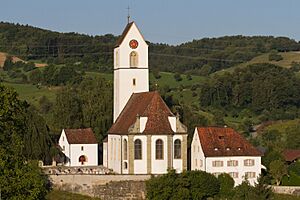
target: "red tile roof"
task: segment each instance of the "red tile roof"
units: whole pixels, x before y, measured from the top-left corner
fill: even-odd
[[[157,91],[152,92],[133,93],[123,110],[120,114],[116,121],[112,126],[108,132],[108,133],[113,134],[127,134],[129,128],[137,121],[137,116],[144,117],[148,117],[145,129],[142,133],[149,134],[167,134],[174,133],[171,127],[170,123],[168,119],[169,116],[174,116]]]
[[[262,156],[262,153],[254,147],[244,138],[241,135],[231,128],[215,127],[197,127],[198,134],[204,154],[206,157],[229,156]]]
[[[288,149],[286,150],[284,150],[283,155],[284,155],[285,161],[289,161],[290,162],[295,160],[299,158],[300,158],[300,149],[294,149],[296,150]]]
[[[67,140],[69,143],[70,144],[96,144],[98,143],[96,138],[91,128],[87,128],[85,129],[64,129],[65,135],[66,133]]]

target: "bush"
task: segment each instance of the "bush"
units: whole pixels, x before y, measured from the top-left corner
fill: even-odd
[[[156,200],[167,200],[172,199],[176,200],[185,199],[207,199],[208,197],[212,197],[218,194],[220,187],[219,183],[216,177],[208,173],[201,171],[187,171],[180,174],[176,174],[174,170],[170,170],[168,173],[158,177],[153,177],[146,182],[147,199]]]
[[[284,59],[283,58],[281,55],[280,55],[276,53],[270,53],[269,56],[269,61],[277,61],[277,62]]]
[[[174,78],[177,82],[182,81],[182,78],[180,74],[179,73],[175,73],[174,76]]]
[[[233,196],[234,181],[232,177],[229,174],[223,173],[218,176],[218,180],[220,184],[220,189],[219,196],[225,198],[229,198]]]

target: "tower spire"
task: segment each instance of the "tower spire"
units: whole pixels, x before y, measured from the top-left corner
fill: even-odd
[[[129,4],[127,8],[128,12],[127,19],[128,25],[130,22],[130,9]]]

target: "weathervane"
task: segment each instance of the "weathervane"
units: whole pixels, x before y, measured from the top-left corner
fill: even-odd
[[[130,21],[130,7],[129,6],[127,7],[128,13],[127,17],[128,23],[129,25]]]

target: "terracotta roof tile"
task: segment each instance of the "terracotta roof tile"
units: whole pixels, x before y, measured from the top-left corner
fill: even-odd
[[[98,143],[96,138],[91,128],[87,128],[85,129],[64,129],[67,139],[70,145],[71,144],[96,144]]]
[[[173,133],[171,126],[168,119],[169,116],[174,116],[157,91],[153,92],[133,93],[123,110],[120,114],[116,121],[112,126],[108,132],[108,133],[113,134],[111,133],[120,134],[127,134],[129,128],[137,121],[137,116],[144,117],[148,117],[145,129],[142,133],[149,134],[164,134]]]
[[[294,149],[296,150],[288,149],[286,150],[284,150],[283,155],[284,155],[285,161],[289,161],[290,162],[295,160],[299,158],[300,158],[300,149]]]
[[[197,127],[199,138],[201,142],[201,146],[206,157],[229,156],[262,156],[262,153],[253,146],[244,138],[241,135],[231,128],[215,127]]]

